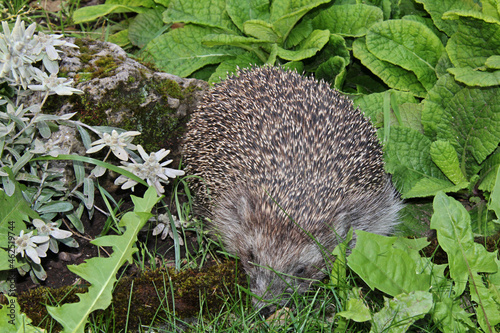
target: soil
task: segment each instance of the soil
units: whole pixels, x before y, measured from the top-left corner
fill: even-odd
[[[45,281],[39,281],[39,284],[33,282],[29,274],[22,277],[18,275],[16,281],[16,292],[20,294],[29,290],[42,286],[52,288],[57,288],[86,282],[81,280],[79,276],[71,272],[68,268],[69,265],[78,265],[90,258],[98,256],[108,257],[109,249],[100,249],[96,246],[90,243],[90,241],[100,236],[108,217],[97,209],[95,209],[91,220],[86,212],[82,217],[85,234],[80,234],[73,229],[74,234],[73,238],[79,243],[79,248],[71,248],[59,243],[59,253],[55,254],[48,250],[46,258],[42,258],[42,265],[47,273],[47,277]],[[175,257],[173,240],[168,236],[163,240],[159,236],[151,236],[151,230],[155,226],[154,222],[147,228],[145,227],[139,234],[139,242],[143,243],[151,253],[156,253],[156,258],[166,261],[165,266],[173,266]],[[119,190],[112,195],[118,203],[121,199],[123,203],[120,208],[120,212],[126,212],[133,209],[133,205],[130,199],[131,192]],[[186,232],[187,246],[193,252],[197,244],[196,235],[192,232]],[[135,275],[140,269],[134,265],[130,265],[126,268],[125,275]],[[95,206],[106,212],[106,207],[101,197],[96,195],[96,199]],[[136,188],[136,192],[131,194],[138,196],[145,194]],[[113,234],[112,230],[107,234]]]

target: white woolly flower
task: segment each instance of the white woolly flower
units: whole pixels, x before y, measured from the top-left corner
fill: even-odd
[[[24,230],[21,230],[20,235],[21,236],[15,237],[14,242],[16,247],[15,251],[15,255],[20,253],[23,258],[25,253],[31,260],[37,264],[40,264],[40,257],[46,257],[46,252],[48,248],[48,242],[50,238],[49,236],[32,236],[33,231],[29,232],[28,234],[24,234]]]
[[[83,91],[71,87],[73,80],[64,78],[59,78],[56,73],[53,73],[49,76],[44,72],[34,67],[35,74],[34,79],[40,83],[39,85],[28,85],[28,88],[33,91],[47,91],[51,94],[55,93],[58,95],[71,95],[74,93],[79,94],[83,94]]]
[[[159,162],[170,153],[170,150],[162,149],[149,155],[145,152],[142,146],[138,144],[137,149],[145,163],[141,164],[132,159],[133,163],[121,162],[126,165],[125,169],[142,179],[146,180],[149,186],[154,186],[159,196],[164,193],[164,189],[161,183],[169,184],[169,178],[173,178],[184,175],[184,171],[164,167],[169,164],[174,160],[169,160],[162,163]],[[121,185],[122,189],[132,188],[132,191],[137,182],[122,175],[115,180],[115,185]]]
[[[45,223],[43,220],[39,219],[33,219],[32,224],[37,228],[38,232],[39,235],[48,236],[50,236],[57,239],[64,239],[72,236],[72,232],[63,230],[60,230],[55,222]]]
[[[3,21],[2,25],[4,33],[0,35],[0,79],[3,78],[11,84],[20,85],[25,89],[27,85],[32,79],[33,72],[31,64],[35,62],[37,57],[32,53],[35,42],[32,38],[36,27],[35,22],[25,29],[25,24],[18,15],[14,28],[11,33],[7,22]]]
[[[130,131],[119,133],[114,129],[111,134],[107,133],[100,133],[101,139],[95,141],[90,145],[94,146],[86,151],[87,154],[93,153],[99,151],[104,147],[108,146],[116,157],[125,162],[129,157],[129,155],[125,148],[132,150],[138,149],[135,145],[131,144],[133,137],[142,134],[137,131]]]
[[[173,231],[171,230],[171,226],[169,214],[159,214],[157,219],[158,223],[156,227],[152,230],[152,235],[155,236],[161,233],[161,239],[164,240],[168,236],[173,239],[174,239]],[[172,216],[174,223],[175,227],[179,230],[181,227],[185,227],[177,217]],[[184,244],[183,240],[178,231],[178,237],[179,243],[182,247]],[[153,218],[149,220],[156,220]]]

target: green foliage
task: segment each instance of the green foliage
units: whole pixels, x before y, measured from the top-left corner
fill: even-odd
[[[0,310],[0,330],[5,333],[39,333],[46,332],[45,330],[35,327],[31,324],[31,320],[26,315],[20,311],[20,307],[15,297],[11,297],[6,295],[7,304],[2,304]]]
[[[66,304],[59,307],[47,307],[51,316],[62,324],[64,328],[64,332],[84,332],[85,327],[90,313],[98,309],[106,309],[111,302],[112,296],[112,291],[119,268],[127,261],[132,262],[132,256],[138,249],[134,246],[137,239],[138,233],[148,220],[152,216],[150,212],[159,199],[154,188],[150,187],[146,192],[143,198],[131,196],[134,206],[133,212],[126,213],[120,221],[119,226],[125,228],[125,232],[121,235],[104,236],[96,239],[91,242],[95,245],[100,246],[110,246],[114,252],[107,258],[93,258],[78,266],[69,266],[70,270],[80,276],[91,284],[86,294],[79,294],[80,301],[77,303]]]

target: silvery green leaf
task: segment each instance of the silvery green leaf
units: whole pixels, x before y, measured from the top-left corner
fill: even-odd
[[[39,132],[42,137],[46,139],[50,138],[51,134],[51,131],[47,123],[42,121],[43,122],[38,122],[37,127]]]
[[[79,243],[74,239],[71,237],[67,237],[69,238],[60,239],[59,242],[63,243],[65,245],[70,247],[77,248],[79,247]]]
[[[84,181],[85,175],[85,170],[83,164],[83,162],[79,161],[73,161],[73,166],[75,174],[76,182],[76,187],[80,186]]]
[[[14,175],[18,173],[31,159],[31,158],[35,155],[28,151],[26,151],[16,162],[12,168]]]
[[[14,121],[13,123],[10,124],[6,126],[0,123],[0,138],[4,137],[12,131],[15,125]]]
[[[62,120],[68,120],[74,116],[77,112],[73,112],[75,113],[69,113],[61,115],[58,117]]]
[[[80,204],[76,210],[70,214],[66,214],[66,216],[70,221],[72,225],[76,228],[78,232],[83,233],[84,233],[84,227],[81,221],[81,217],[83,212],[84,206],[83,204]]]
[[[84,202],[87,209],[91,209],[93,207],[94,203],[94,183],[92,178],[85,178],[84,181],[84,192],[85,200]]]
[[[2,180],[3,188],[5,192],[9,197],[12,196],[15,190],[15,185],[8,176],[6,176],[2,177]]]
[[[59,201],[55,201],[47,204],[39,208],[38,211],[41,215],[41,213],[58,212],[67,212],[73,210],[73,205],[69,202]]]
[[[76,126],[80,134],[81,139],[84,145],[84,146],[87,150],[90,149],[92,141],[88,132],[86,129],[79,125]]]
[[[100,166],[96,166],[91,172],[91,174],[98,178],[102,176],[106,171],[107,169],[104,167]]]

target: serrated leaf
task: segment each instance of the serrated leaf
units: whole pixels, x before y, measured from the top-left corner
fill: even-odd
[[[426,93],[426,90],[414,73],[404,69],[389,62],[381,60],[371,53],[368,49],[364,38],[357,38],[353,44],[353,55],[361,61],[364,66],[365,66],[383,81],[390,87],[396,89],[404,91],[411,92],[416,96],[421,97],[425,97]]]
[[[381,9],[372,5],[358,4],[351,5],[334,5],[322,11],[312,20],[313,26],[316,29],[328,29],[331,33],[349,37],[360,37],[366,35],[369,28],[372,25],[383,20],[383,13]]]
[[[439,140],[432,143],[430,149],[431,157],[433,161],[448,178],[456,185],[463,182],[463,183],[468,182],[461,170],[456,151],[449,141],[443,140]]]
[[[0,331],[4,333],[43,333],[47,331],[37,327],[35,327],[31,324],[32,320],[26,316],[26,314],[22,312],[18,302],[16,298],[4,294],[7,304],[2,304],[2,308],[0,308]]]
[[[202,45],[202,40],[204,36],[217,33],[216,29],[191,25],[187,25],[182,28],[175,29],[154,39],[146,46],[145,50],[159,68],[169,73],[183,77],[185,77],[204,66],[221,62],[242,53],[243,50],[229,46],[223,46],[207,47]]]
[[[120,13],[131,12],[138,13],[145,12],[146,8],[135,6],[130,6],[115,4],[100,4],[102,5],[97,5],[80,8],[74,11],[73,16],[73,23],[77,24],[85,22],[92,21],[100,17],[102,17],[111,13]]]
[[[237,33],[238,29],[231,20],[226,10],[226,0],[208,0],[201,2],[197,0],[173,0],[167,10],[163,12],[163,21],[168,24],[177,22],[190,23],[205,27],[218,28],[230,33]]]
[[[490,253],[481,245],[474,242],[474,237],[471,230],[469,214],[463,205],[454,199],[441,192],[435,196],[433,204],[434,213],[431,219],[431,228],[437,230],[437,237],[440,245],[447,254],[450,270],[450,275],[455,283],[454,289],[457,296],[462,294],[470,277],[473,272],[496,272],[497,267],[495,263],[496,253]]]
[[[405,333],[410,326],[417,320],[422,318],[433,308],[433,297],[431,293],[426,291],[416,291],[406,294],[402,294],[390,299],[385,298],[384,303],[384,308],[377,313],[373,315],[372,327],[370,332]]]
[[[459,23],[457,20],[449,20],[443,19],[443,14],[451,10],[465,10],[480,11],[481,9],[480,5],[471,0],[442,0],[438,2],[432,0],[414,0],[418,3],[422,3],[426,11],[430,14],[433,21],[437,28],[445,32],[448,36],[452,36],[457,30]]]
[[[246,1],[234,0],[226,0],[226,9],[229,15],[234,23],[239,29],[239,30],[244,31],[243,27],[245,22],[252,20],[261,20],[269,23],[270,13],[270,6],[268,0],[250,0]]]
[[[270,20],[275,30],[282,39],[285,40],[290,32],[299,20],[310,10],[324,3],[330,2],[327,0],[283,0],[281,1],[273,1],[271,5],[270,12],[271,13]]]
[[[421,23],[415,21],[405,20],[388,20],[372,25],[366,35],[366,45],[368,50],[375,55],[378,59],[392,63],[414,73],[426,90],[430,90],[437,80],[435,68],[444,50],[444,46],[439,39],[428,27]]]
[[[120,221],[120,226],[125,228],[125,232],[119,236],[114,235],[110,236],[105,236],[95,239],[91,243],[98,246],[112,246],[113,253],[107,258],[92,258],[77,266],[72,265],[67,267],[73,272],[77,274],[90,283],[90,286],[87,293],[83,294],[77,294],[79,298],[79,302],[66,304],[57,307],[47,306],[47,310],[52,317],[61,323],[64,328],[64,332],[68,332],[83,333],[89,315],[94,311],[100,309],[106,309],[111,302],[113,285],[116,281],[116,275],[121,266],[127,261],[132,262],[132,254],[138,250],[134,246],[139,232],[151,215],[150,211],[159,199],[156,195],[156,190],[151,186],[146,192],[144,198],[131,197],[135,205],[134,211],[126,213]]]
[[[500,21],[480,13],[471,11],[468,12],[456,11],[445,13],[444,18],[454,19],[459,21],[458,30],[450,39],[447,44],[446,49],[450,59],[455,67],[447,70],[454,75],[456,80],[472,86],[494,86],[500,84],[500,70],[486,69],[486,62],[488,58],[500,54]]]
[[[166,8],[150,9],[137,15],[130,24],[128,30],[128,37],[131,43],[136,46],[142,48],[146,45],[153,39],[157,37],[163,33],[167,28],[162,19],[162,13]]]
[[[348,266],[359,275],[372,289],[376,288],[388,294],[393,296],[418,290],[425,291],[429,290],[431,278],[429,274],[416,274],[416,264],[406,252],[399,248],[395,248],[393,245],[396,241],[397,237],[388,237],[369,233],[359,230],[356,231],[357,239],[356,245],[348,259]]]
[[[313,56],[329,41],[330,33],[326,30],[314,30],[304,41],[300,43],[296,50],[286,50],[278,46],[278,52],[277,54],[280,58],[291,61],[297,61],[309,58]]]

